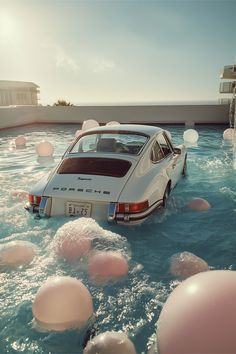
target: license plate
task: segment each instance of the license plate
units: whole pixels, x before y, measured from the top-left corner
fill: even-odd
[[[91,213],[91,204],[87,203],[68,202],[67,202],[66,205],[66,215],[69,216],[77,216],[90,217]]]

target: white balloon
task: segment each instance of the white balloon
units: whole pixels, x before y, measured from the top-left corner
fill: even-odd
[[[52,156],[54,152],[54,148],[52,144],[50,142],[46,141],[42,141],[35,146],[37,154],[42,157]]]
[[[102,333],[93,338],[87,343],[86,347],[83,352],[83,354],[136,354],[136,351],[134,345],[124,333],[111,331],[111,332],[107,331],[107,332]]]
[[[226,140],[233,140],[234,134],[234,130],[233,128],[230,128],[226,129],[223,133],[223,139]]]
[[[99,124],[96,120],[90,119],[85,121],[84,121],[82,125],[82,129],[83,131],[86,130],[93,128],[95,128],[99,126]]]
[[[15,144],[17,148],[18,146],[21,147],[26,145],[26,141],[27,141],[25,137],[21,135],[22,136],[18,136],[15,140]]]
[[[184,131],[183,137],[184,141],[189,142],[187,143],[191,143],[193,144],[197,142],[199,137],[198,132],[194,129],[186,129],[188,130]]]
[[[111,121],[105,124],[108,126],[115,125],[120,125],[120,123],[116,121]]]
[[[85,286],[80,280],[67,276],[56,276],[48,279],[39,289],[33,302],[32,309],[36,323],[41,329],[55,331],[62,331],[74,328],[82,328],[87,322],[93,314],[93,306],[91,294]]]
[[[0,246],[0,268],[3,268],[8,267],[12,268],[28,264],[33,260],[36,254],[36,247],[31,242],[18,240],[16,241],[11,241],[7,243]]]

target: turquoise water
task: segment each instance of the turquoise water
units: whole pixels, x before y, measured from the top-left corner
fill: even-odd
[[[24,210],[25,201],[12,196],[12,191],[20,189],[27,190],[57,163],[79,127],[72,125],[36,125],[27,127],[5,130],[0,132],[0,193],[1,197],[0,212],[0,244],[10,240],[25,240],[33,242],[38,247],[38,256],[30,266],[0,272],[0,353],[44,353],[81,353],[85,334],[74,331],[67,331],[63,333],[41,333],[34,330],[31,306],[37,290],[50,275],[69,275],[81,279],[88,288],[93,298],[97,333],[109,330],[121,330],[126,332],[134,343],[138,353],[145,353],[155,337],[155,325],[164,302],[177,283],[176,279],[169,273],[169,258],[176,252],[189,251],[206,260],[212,269],[236,269],[236,234],[235,230],[236,202],[235,171],[232,166],[233,162],[232,146],[223,142],[222,137],[226,126],[196,126],[199,136],[198,146],[188,146],[188,176],[182,179],[172,193],[166,208],[155,214],[141,226],[127,227],[99,223],[103,228],[119,235],[115,242],[110,235],[101,247],[122,250],[129,258],[130,271],[126,279],[116,284],[99,287],[92,284],[83,270],[78,264],[69,265],[59,261],[52,256],[50,245],[58,228],[68,221],[68,218],[34,219]],[[55,148],[54,160],[45,162],[39,161],[35,152],[34,144],[44,139],[52,142]],[[186,208],[186,202],[194,197],[206,198],[213,207],[207,211],[199,213]],[[182,143],[185,126],[168,126],[175,144]],[[26,149],[16,149],[13,143],[15,138],[22,134],[28,138]]]

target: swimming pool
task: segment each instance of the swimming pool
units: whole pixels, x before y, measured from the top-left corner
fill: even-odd
[[[235,220],[236,210],[235,205],[236,199],[235,176],[236,172],[233,168],[233,155],[232,146],[223,142],[222,137],[226,126],[196,126],[199,136],[198,146],[188,146],[188,176],[182,179],[172,193],[166,209],[157,213],[140,226],[128,227],[99,223],[102,227],[119,235],[115,243],[112,238],[106,240],[103,247],[124,250],[130,259],[130,271],[128,277],[119,283],[98,287],[92,284],[79,264],[70,265],[56,260],[51,253],[50,244],[58,228],[68,221],[67,217],[35,220],[23,208],[25,202],[13,197],[10,192],[19,189],[27,190],[43,175],[57,163],[79,127],[74,125],[36,125],[0,131],[0,194],[2,202],[0,206],[0,243],[12,240],[25,240],[33,242],[38,248],[38,257],[30,266],[0,273],[0,293],[1,297],[0,310],[0,353],[68,353],[82,353],[83,334],[72,331],[61,333],[40,333],[33,329],[31,303],[40,285],[51,275],[69,275],[81,279],[91,292],[94,304],[97,332],[109,330],[121,330],[127,333],[134,343],[139,354],[147,352],[147,347],[154,340],[155,324],[163,304],[176,284],[176,279],[170,275],[168,259],[176,252],[189,251],[206,260],[212,269],[236,269],[236,243]],[[38,160],[35,151],[34,144],[44,139],[52,142],[55,148],[54,159],[46,164]],[[193,197],[201,197],[207,199],[213,207],[207,211],[199,213],[186,208],[186,202]],[[174,143],[182,143],[185,126],[165,126],[171,133]],[[11,143],[17,136],[22,134],[28,138],[26,149],[17,149]]]

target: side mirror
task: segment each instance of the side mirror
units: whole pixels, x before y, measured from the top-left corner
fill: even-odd
[[[181,153],[181,149],[179,148],[174,148],[174,154],[180,155]]]

